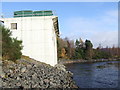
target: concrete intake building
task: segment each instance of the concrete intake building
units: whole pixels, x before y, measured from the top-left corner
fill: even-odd
[[[2,22],[4,22],[4,26],[12,31],[12,37],[17,37],[18,40],[22,40],[23,42],[23,49],[22,51],[23,55],[29,56],[29,57],[39,61],[44,62],[53,66],[56,64],[57,64],[57,43],[56,38],[57,40],[57,35],[59,34],[58,21],[58,17],[53,15],[52,11],[17,11],[15,12],[14,13],[14,17],[12,18],[1,18]]]

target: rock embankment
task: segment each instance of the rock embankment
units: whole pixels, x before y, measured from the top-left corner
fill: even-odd
[[[3,72],[1,76],[2,80],[2,87],[5,88],[77,88],[77,86],[76,86],[74,81],[72,79],[72,73],[68,71],[65,70],[65,66],[61,65],[57,65],[54,67],[51,66],[37,61],[31,60],[33,61],[21,60],[20,60],[15,63],[8,61],[4,61],[2,71],[3,69]]]

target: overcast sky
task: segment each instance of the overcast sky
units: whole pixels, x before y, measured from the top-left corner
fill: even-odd
[[[12,17],[14,11],[21,10],[53,10],[58,17],[59,18],[59,22],[60,34],[62,38],[67,37],[74,40],[81,37],[84,40],[88,39],[91,40],[95,48],[96,47],[97,47],[100,43],[103,47],[117,45],[118,37],[118,3],[116,2],[74,2],[76,3],[70,2],[56,2],[58,3],[50,2],[44,2],[46,3],[38,2],[25,2],[16,2],[18,3],[10,2],[6,2],[2,3],[2,11],[5,17],[6,16]]]

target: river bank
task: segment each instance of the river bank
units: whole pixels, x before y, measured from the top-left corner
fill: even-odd
[[[1,80],[2,78],[2,88],[77,88],[77,85],[76,87],[75,83],[72,78],[73,76],[73,74],[69,71],[66,70],[64,65],[61,65],[59,64],[53,67],[47,64],[34,60],[31,59],[31,60],[20,59],[15,62],[9,61],[8,60],[4,60],[2,66],[2,71],[3,71],[1,75],[0,76]]]
[[[90,63],[95,62],[100,62],[113,61],[119,61],[120,59],[96,59],[88,60],[84,60],[80,59],[82,60],[59,60],[58,63],[61,64],[65,65],[65,64],[78,63],[87,63],[92,62]]]

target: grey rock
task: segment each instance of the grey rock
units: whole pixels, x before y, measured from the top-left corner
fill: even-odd
[[[5,77],[5,73],[2,72],[0,75],[1,78],[4,78]]]
[[[13,73],[13,70],[10,69],[9,72],[12,73]]]
[[[20,86],[21,86],[21,83],[19,82],[15,85]]]
[[[44,79],[45,84],[46,83],[50,82],[50,80],[46,79]]]
[[[27,65],[27,67],[29,70],[32,66],[31,65]]]
[[[23,67],[22,69],[21,67],[21,71],[22,73],[26,71],[26,67]]]
[[[64,65],[60,64],[56,64],[55,67],[56,68],[61,70],[66,71],[66,67]]]
[[[20,60],[19,64],[11,64],[6,67],[3,67],[3,71],[5,74],[6,75],[2,77],[3,87],[6,88],[67,88],[67,87],[71,88],[75,88],[77,87],[72,79],[73,74],[71,72],[67,71],[66,70],[64,65],[59,65],[59,64],[54,67],[51,66],[40,62],[35,62],[34,64],[31,60],[31,62],[29,62],[26,60]],[[24,64],[24,65],[22,64],[23,62]],[[5,77],[6,76],[8,77]]]
[[[17,80],[20,80],[20,77],[18,75]]]

